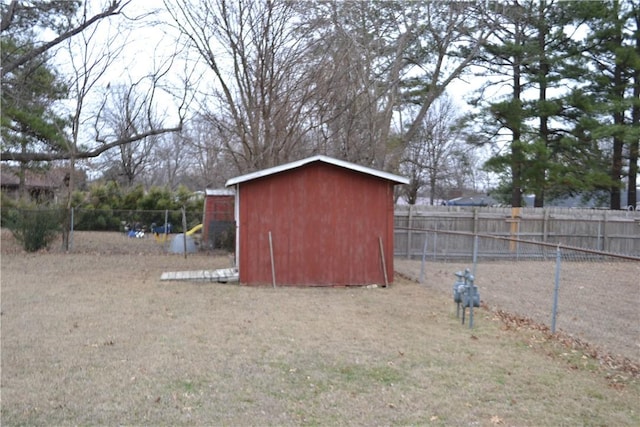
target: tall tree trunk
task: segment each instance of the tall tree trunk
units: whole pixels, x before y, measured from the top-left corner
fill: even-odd
[[[27,162],[20,162],[18,174],[19,181],[18,186],[18,196],[19,200],[24,201],[26,200],[26,175],[28,167]],[[26,153],[26,143],[23,143],[21,149],[22,153]]]
[[[546,36],[548,29],[545,21],[544,12],[546,5],[546,1],[540,1],[538,12],[538,38],[539,60],[539,97],[538,101],[540,108],[538,108],[539,120],[539,133],[541,140],[544,145],[544,149],[539,151],[537,161],[545,166],[537,168],[537,175],[535,178],[535,192],[534,207],[544,207],[544,195],[546,183],[547,157],[547,150],[550,144],[549,137],[550,133],[548,124],[549,120],[547,109],[545,105],[547,97],[547,80],[549,72],[549,64],[546,55]]]
[[[629,150],[629,165],[628,190],[627,204],[636,209],[637,203],[637,190],[638,160],[640,149],[640,135],[630,143]],[[640,127],[640,68],[636,67],[634,71],[633,96],[635,103],[632,108],[632,127],[636,129]],[[635,37],[635,48],[636,56],[640,59],[640,8],[635,9],[635,22],[636,26]]]
[[[429,172],[430,178],[429,177],[430,185],[430,202],[429,204],[433,206],[437,193],[436,189],[437,183],[437,174],[434,170]]]
[[[623,172],[623,150],[624,142],[623,137],[618,129],[622,129],[624,124],[624,113],[621,109],[621,107],[617,107],[613,114],[613,121],[616,128],[613,137],[613,148],[610,175],[613,183],[610,190],[610,210],[621,210],[621,190],[620,185]],[[614,70],[613,82],[612,98],[620,102],[624,99],[625,85],[623,74],[623,66],[617,60]],[[621,34],[618,32],[616,43],[617,47],[621,45]]]
[[[63,211],[61,216],[62,226],[62,249],[65,251],[72,249],[70,245],[71,219],[72,197],[75,185],[75,159],[72,157],[69,162],[69,169],[65,178],[64,183],[66,187],[66,195],[65,193],[66,200],[63,206]]]
[[[638,160],[640,149],[640,137],[636,137],[629,145],[629,168],[627,204],[635,208],[637,205],[637,190]],[[633,107],[632,112],[632,125],[635,129],[640,127],[640,106],[637,101],[640,100],[640,70],[636,69],[634,72],[634,88],[633,92],[636,103]],[[640,42],[638,44],[639,49],[640,51]]]
[[[516,120],[512,120],[511,130],[512,134],[511,150],[512,154],[511,161],[512,187],[512,194],[511,201],[512,207],[522,207],[522,175],[524,163],[524,156],[522,148],[521,136],[521,111],[518,111]],[[519,110],[521,110],[521,76],[520,61],[515,58],[513,66],[513,97],[514,105],[517,105]]]

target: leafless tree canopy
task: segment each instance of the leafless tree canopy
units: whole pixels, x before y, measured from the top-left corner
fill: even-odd
[[[147,86],[145,97],[148,101],[144,110],[145,122],[138,121],[138,126],[126,134],[117,135],[101,132],[104,127],[104,103],[91,112],[87,111],[87,98],[91,95],[96,96],[100,90],[98,83],[107,71],[113,72],[114,62],[124,52],[125,34],[112,32],[111,38],[102,44],[98,42],[100,30],[109,25],[115,28],[116,23],[106,20],[119,17],[131,25],[139,24],[141,18],[134,15],[130,17],[125,14],[132,1],[110,0],[95,14],[88,7],[96,3],[87,2],[81,3],[76,16],[54,15],[50,22],[42,23],[43,27],[56,32],[55,36],[29,47],[17,48],[12,52],[4,54],[1,74],[3,86],[7,80],[12,78],[13,71],[40,56],[43,61],[50,61],[54,48],[59,56],[65,46],[70,55],[68,62],[70,69],[68,81],[64,82],[69,88],[69,97],[75,105],[72,112],[71,129],[66,141],[55,150],[47,149],[15,150],[2,145],[1,160],[21,163],[94,158],[114,148],[133,143],[167,133],[181,131],[187,103],[186,92],[176,92],[177,100],[172,124],[168,126],[153,120],[154,97],[161,88],[161,82],[168,71],[168,64],[163,64],[148,71],[151,84]],[[42,8],[60,8],[61,12],[71,2],[57,1],[48,3],[36,2],[31,5],[13,0],[2,12],[2,33],[11,34],[13,23],[22,16],[37,15]],[[90,121],[94,123],[95,134],[92,142],[78,143],[79,133],[83,130],[87,134]]]
[[[94,50],[101,21],[121,16],[136,24],[130,1],[111,0],[95,15],[86,6],[78,21],[70,21],[56,36],[28,54],[37,55],[65,42],[69,51],[84,52],[71,58],[75,76],[70,80],[77,105],[66,150],[2,151],[2,160],[26,161],[76,160],[99,157],[107,176],[128,186],[138,183],[174,186],[188,181],[195,186],[220,186],[229,176],[265,168],[313,154],[321,153],[372,167],[398,172],[410,162],[426,167],[424,158],[413,159],[435,139],[424,131],[438,115],[429,113],[451,83],[463,77],[492,28],[483,17],[482,3],[343,1],[202,0],[164,1],[163,27],[175,37],[176,50],[167,60],[154,63],[146,76],[98,86],[107,70],[113,70],[115,59],[124,52],[124,32],[116,32],[100,51]],[[18,2],[13,1],[3,12],[2,29],[10,27]],[[19,56],[2,67],[3,76],[28,58]],[[173,100],[159,108],[159,92],[173,94]],[[416,175],[416,188],[424,185]],[[90,97],[98,102],[90,105],[86,100]]]
[[[208,118],[216,127],[223,138],[226,151],[239,170],[252,170],[272,166],[297,156],[301,148],[302,137],[308,129],[308,102],[311,90],[307,71],[303,65],[305,50],[304,38],[298,32],[293,24],[296,15],[295,4],[287,2],[237,1],[213,0],[194,3],[165,3],[176,25],[188,42],[188,48],[195,49],[206,66],[211,77],[209,86],[200,88],[204,94],[202,108]]]
[[[421,195],[428,196],[429,203],[433,204],[438,200],[446,200],[452,197],[451,191],[462,193],[466,190],[472,190],[476,191],[482,174],[477,156],[465,142],[461,135],[460,120],[461,116],[451,98],[446,95],[438,99],[423,119],[415,138],[407,144],[400,166],[400,172],[411,179],[411,183],[400,190],[409,204],[415,204]]]
[[[314,1],[304,2],[203,0],[192,2],[165,2],[174,24],[187,42],[185,49],[195,50],[206,67],[210,85],[200,87],[204,115],[217,129],[226,153],[240,173],[271,166],[312,153],[321,153],[383,169],[396,169],[404,147],[414,138],[430,106],[456,78],[460,78],[490,29],[478,24],[481,11],[471,4],[462,5],[427,2],[369,2]],[[403,134],[397,131],[398,113],[408,103],[419,106]]]

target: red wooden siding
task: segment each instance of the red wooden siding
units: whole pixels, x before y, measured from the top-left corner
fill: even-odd
[[[234,221],[234,208],[235,196],[225,194],[221,195],[217,194],[211,195],[207,194],[205,199],[205,203],[203,219],[202,240],[205,247],[209,246],[209,239],[212,234],[211,226],[215,223],[226,223]]]
[[[239,260],[240,282],[248,284],[272,284],[269,231],[272,235],[277,285],[345,285],[384,284],[384,278],[380,253],[379,236],[383,240],[388,279],[393,280],[393,183],[387,180],[321,162],[315,162],[301,167],[245,182],[239,184]]]
[[[205,218],[216,221],[234,221],[234,202],[235,196],[231,195],[217,195],[215,196],[207,196],[205,200]]]

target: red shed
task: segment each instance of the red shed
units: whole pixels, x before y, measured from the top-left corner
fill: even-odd
[[[385,277],[389,282],[393,279],[394,184],[408,184],[408,179],[392,174],[324,156],[319,155],[230,179],[225,186],[235,186],[236,258],[240,283],[252,285],[267,284],[317,286],[385,284]]]
[[[202,243],[205,247],[211,249],[224,248],[228,235],[232,237],[234,225],[234,208],[235,192],[231,189],[206,189],[203,218]]]

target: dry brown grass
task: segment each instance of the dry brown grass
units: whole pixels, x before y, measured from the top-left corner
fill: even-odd
[[[596,261],[592,262],[565,262],[561,263],[558,304],[557,329],[575,339],[589,344],[595,350],[619,358],[626,358],[640,368],[640,262],[625,261],[611,262]],[[493,310],[503,310],[547,326],[551,325],[556,262],[552,261],[488,262],[479,263],[476,272],[476,282],[483,302]],[[450,292],[455,278],[454,273],[472,265],[449,263],[426,263],[425,285],[435,291]],[[396,268],[411,277],[420,277],[421,261],[396,260]]]
[[[394,286],[385,289],[345,288],[332,289],[258,288],[230,285],[159,281],[162,271],[227,267],[230,261],[225,257],[164,255],[152,241],[91,233],[76,241],[78,253],[23,254],[3,234],[1,266],[2,300],[2,425],[445,425],[449,426],[640,425],[640,386],[635,379],[603,371],[588,356],[560,347],[532,329],[508,330],[493,313],[478,309],[473,331],[459,324],[449,293],[397,277]]]

